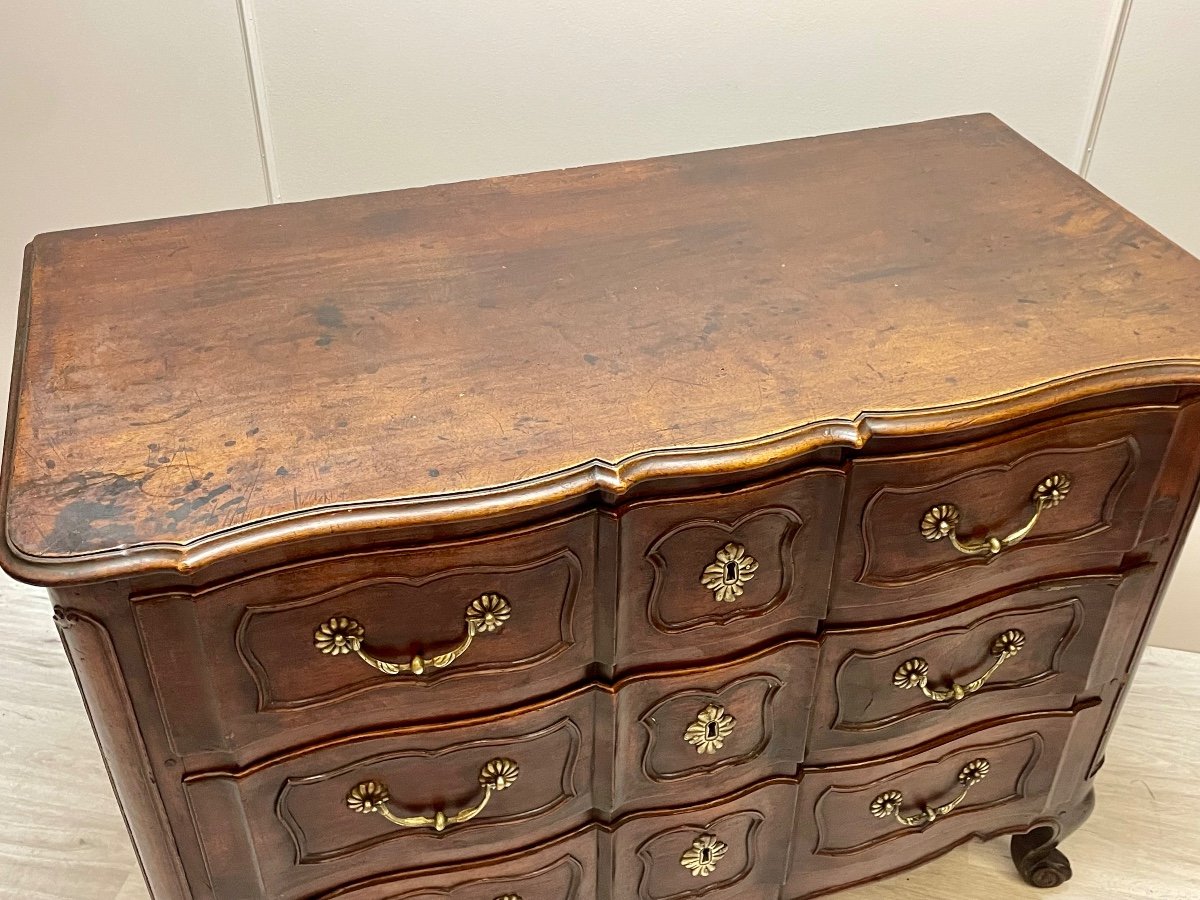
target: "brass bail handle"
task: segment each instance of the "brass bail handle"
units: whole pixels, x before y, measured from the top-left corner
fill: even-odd
[[[946,538],[959,553],[971,556],[993,556],[1017,544],[1029,535],[1044,510],[1058,506],[1067,496],[1071,486],[1071,477],[1064,473],[1055,473],[1044,478],[1035,486],[1031,499],[1035,505],[1034,512],[1026,524],[1004,537],[990,536],[978,541],[962,541],[956,532],[960,517],[959,508],[952,504],[938,504],[927,511],[920,521],[920,533],[928,542],[936,542]]]
[[[903,793],[897,790],[886,791],[875,798],[870,805],[870,813],[877,818],[895,817],[901,824],[910,827],[925,825],[931,823],[953,811],[965,800],[971,787],[985,779],[991,769],[988,759],[980,758],[971,761],[962,767],[956,779],[962,790],[952,801],[939,806],[927,806],[913,815],[905,815],[900,811],[903,800]]]
[[[944,689],[930,688],[929,683],[929,664],[923,657],[915,657],[904,662],[893,673],[893,686],[906,690],[918,687],[927,698],[939,702],[958,702],[981,689],[1006,661],[1016,655],[1024,646],[1026,639],[1023,631],[1012,629],[1002,633],[993,640],[990,649],[995,661],[980,677],[965,685],[954,683]]]
[[[321,653],[334,656],[353,653],[369,665],[388,675],[407,673],[419,676],[451,665],[469,649],[477,635],[499,632],[511,617],[512,609],[510,602],[500,594],[486,593],[468,603],[464,617],[464,637],[451,647],[428,654],[418,654],[406,661],[391,662],[374,656],[363,647],[366,637],[365,629],[356,620],[343,616],[335,616],[317,626],[313,639],[314,645]]]
[[[519,776],[519,767],[512,759],[496,758],[487,762],[481,769],[478,780],[483,790],[482,796],[477,803],[449,815],[439,810],[432,816],[400,816],[393,812],[389,805],[391,798],[386,784],[373,780],[359,783],[347,794],[346,803],[351,810],[364,814],[376,813],[401,828],[430,828],[440,833],[450,826],[466,823],[480,814],[487,806],[493,795],[512,786]]]

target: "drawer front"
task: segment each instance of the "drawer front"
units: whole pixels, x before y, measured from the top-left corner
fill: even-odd
[[[480,900],[597,900],[597,832],[592,828],[570,838],[544,845],[533,851],[457,867],[393,877],[385,876],[365,884],[348,886],[320,895],[328,900]]]
[[[1144,407],[1071,418],[990,441],[945,450],[858,460],[852,466],[830,617],[831,622],[872,622],[915,615],[949,606],[1002,587],[1078,571],[1119,570],[1123,554],[1137,543],[1167,446],[1178,417],[1177,407]]]
[[[1117,653],[1098,656],[1101,647],[1118,648],[1126,637],[1121,624],[1125,617],[1109,618],[1115,602],[1146,608],[1149,595],[1140,579],[1114,576],[1089,576],[1008,592],[952,614],[901,625],[831,630],[823,639],[807,762],[817,764],[891,752],[1011,714],[1072,707],[1078,696],[1095,695],[1118,670]]]
[[[313,750],[234,774],[191,776],[184,784],[214,878],[239,878],[223,855],[228,822],[245,822],[267,896],[290,897],[372,877],[509,852],[585,824],[592,809],[594,691],[582,693],[496,721],[485,719],[459,727],[383,734],[330,743]]]
[[[345,731],[480,712],[567,687],[579,679],[593,660],[594,517],[586,515],[561,523],[499,538],[443,547],[356,555],[276,570],[193,597],[173,596],[137,601],[134,610],[174,743],[180,753],[242,747],[258,755],[321,737],[334,728]],[[205,696],[196,696],[195,672],[206,671]]]
[[[637,503],[621,513],[619,532],[621,566],[618,605],[618,666],[629,668],[671,661],[691,661],[724,655],[785,634],[811,633],[826,611],[830,565],[844,479],[840,471],[815,469],[763,486],[724,494]]]
[[[1025,829],[1043,814],[1065,746],[1079,717],[1063,714],[1008,724],[917,753],[880,762],[806,772],[801,780],[796,829],[785,897],[806,897],[903,869],[975,836],[983,837]]]
[[[656,677],[635,677],[622,682],[617,695],[613,808],[617,811],[704,801],[776,775],[793,775],[802,758],[818,650],[815,641],[798,641],[732,664],[712,666]]]
[[[787,858],[787,835],[792,826],[796,793],[795,783],[769,783],[735,800],[678,811],[648,814],[624,821],[613,836],[613,881],[611,897],[644,900],[683,900],[702,896],[730,900],[778,900]]]

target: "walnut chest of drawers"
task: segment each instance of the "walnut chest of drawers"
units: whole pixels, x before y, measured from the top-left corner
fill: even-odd
[[[59,628],[152,893],[159,898],[339,897],[348,900],[797,900],[880,878],[975,838],[1012,840],[1014,894],[1071,876],[1059,843],[1088,816],[1107,739],[1193,511],[1200,467],[1200,264],[988,115],[581,169],[44,235],[28,249],[4,467],[4,568],[52,590]]]

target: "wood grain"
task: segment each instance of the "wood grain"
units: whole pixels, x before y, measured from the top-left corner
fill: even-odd
[[[30,247],[19,344],[24,350],[10,431],[11,469],[6,487],[8,544],[19,557],[66,557],[155,543],[192,543],[242,525],[328,507],[391,501],[413,515],[433,502],[511,487],[489,510],[513,509],[602,488],[617,492],[682,460],[654,452],[736,445],[864,411],[967,404],[1097,369],[1175,360],[1194,375],[1200,356],[1200,264],[987,115],[676,157],[41,236]],[[825,428],[819,440],[853,442],[855,432]],[[719,452],[687,464],[701,468],[731,464]]]

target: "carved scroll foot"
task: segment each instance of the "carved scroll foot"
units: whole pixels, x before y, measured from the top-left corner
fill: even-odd
[[[1045,826],[1036,828],[1027,833],[1012,836],[1010,850],[1013,861],[1020,875],[1029,885],[1039,888],[1052,888],[1061,885],[1072,877],[1072,870],[1068,859],[1058,848],[1059,844],[1085,821],[1094,807],[1094,794],[1090,789],[1079,804],[1061,814],[1057,826]]]
[[[1011,855],[1021,877],[1031,886],[1041,888],[1050,888],[1059,886],[1072,877],[1071,866],[1066,856],[1056,848],[1053,838],[1053,828],[1043,827],[1026,834],[1014,836],[1011,842]]]

